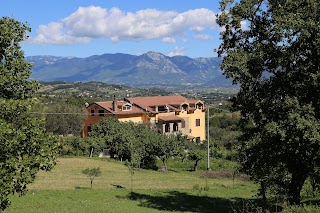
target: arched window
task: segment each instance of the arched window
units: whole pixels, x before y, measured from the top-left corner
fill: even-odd
[[[181,111],[188,111],[188,106],[190,106],[186,103],[182,103],[184,104],[181,104]]]
[[[167,123],[165,125],[165,132],[170,132],[170,125],[171,124]]]
[[[203,103],[200,101],[196,103],[195,108],[198,109],[203,109]]]
[[[173,125],[173,131],[176,131],[174,132],[178,131],[178,125],[179,124],[175,123]]]
[[[125,111],[131,111],[132,110],[132,106],[130,104],[126,104],[122,106],[122,110]]]

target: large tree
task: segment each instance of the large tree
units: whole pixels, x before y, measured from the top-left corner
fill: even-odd
[[[17,21],[12,18],[5,17],[0,19],[0,109],[1,107],[0,116],[0,211],[5,209],[10,203],[7,195],[17,193],[23,194],[26,190],[27,184],[33,181],[37,172],[41,169],[50,170],[55,163],[55,155],[57,151],[57,145],[55,137],[46,133],[44,126],[44,120],[37,116],[33,116],[31,109],[37,100],[32,98],[32,94],[36,91],[39,83],[29,80],[32,65],[24,60],[24,54],[18,42],[25,40],[26,34],[30,29],[27,25]]]
[[[240,110],[244,134],[241,140],[240,160],[244,170],[264,187],[275,189],[279,193],[286,194],[290,204],[300,204],[300,191],[307,177],[314,172],[315,168],[320,162],[320,68],[320,0],[241,0],[235,2],[231,0],[224,0],[220,3],[222,12],[218,18],[218,23],[223,29],[221,34],[222,42],[218,50],[219,56],[224,57],[221,67],[227,77],[232,77],[234,83],[240,85],[240,90],[233,102],[234,110]]]

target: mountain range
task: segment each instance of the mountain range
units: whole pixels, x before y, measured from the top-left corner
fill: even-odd
[[[225,78],[219,67],[222,59],[217,57],[209,58],[192,58],[185,56],[177,56],[169,57],[157,52],[149,52],[138,56],[120,53],[112,54],[94,55],[86,58],[68,57],[46,56],[29,56],[25,59],[33,64],[31,79],[42,81],[53,81],[82,82],[95,81],[104,82],[110,84],[117,84],[135,87],[157,87],[161,88],[170,87],[176,88],[181,87],[227,87],[231,86],[231,80]]]

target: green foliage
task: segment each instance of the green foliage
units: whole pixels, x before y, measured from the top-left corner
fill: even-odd
[[[18,43],[25,39],[26,35],[26,31],[31,31],[28,26],[13,19],[5,17],[0,19],[0,83],[0,185],[0,211],[5,209],[10,203],[8,196],[10,194],[18,193],[21,195],[25,193],[27,189],[27,185],[35,180],[35,176],[40,169],[45,170],[49,170],[54,166],[59,146],[57,138],[50,134],[47,134],[44,127],[44,122],[41,116],[35,116],[31,113],[31,109],[37,105],[37,101],[31,98],[37,87],[38,83],[29,80],[31,64],[24,61],[24,54]]]
[[[320,100],[318,96],[320,89],[320,27],[319,23],[320,5],[318,0],[257,1],[253,0],[241,1],[236,3],[230,0],[225,0],[220,2],[222,12],[219,16],[217,23],[225,29],[221,34],[223,42],[219,47],[218,54],[224,57],[221,67],[227,77],[233,78],[233,82],[240,85],[240,90],[233,102],[233,109],[241,111],[241,119],[243,134],[240,145],[240,160],[244,171],[259,183],[264,182],[269,189],[275,193],[285,195],[291,204],[300,204],[300,192],[305,181],[315,170],[320,161]],[[245,22],[247,28],[242,27]]]
[[[117,118],[112,117],[104,119],[97,124],[93,126],[92,131],[89,138],[95,138],[93,139],[100,142],[102,148],[108,147],[113,157],[117,157],[121,160],[127,160],[133,163],[132,159],[134,158],[134,167],[155,168],[155,163],[156,157],[160,158],[165,166],[170,157],[181,156],[184,148],[185,138],[179,135],[177,136],[170,135],[168,136],[159,134],[144,124],[135,124],[132,122],[119,122]]]
[[[101,175],[101,171],[99,167],[95,168],[87,168],[83,170],[82,171],[83,174],[87,175],[90,179],[91,185],[91,190],[92,188],[93,181],[95,177],[99,177]]]
[[[78,107],[78,106],[62,102],[58,103],[49,105],[46,111],[46,127],[47,131],[52,132],[55,134],[59,135],[63,135],[65,136],[71,134],[75,136],[81,136],[81,132],[83,124],[83,120],[86,114],[86,113],[83,109],[83,107]]]
[[[158,157],[163,163],[163,165],[167,171],[167,165],[168,159],[172,157],[181,157],[183,154],[186,141],[186,139],[182,136],[168,135],[169,136],[157,134],[155,139],[156,139],[154,144],[153,145],[153,151],[154,155]]]
[[[199,162],[207,157],[207,152],[206,147],[202,144],[196,144],[192,142],[189,142],[187,146],[187,148],[188,154],[187,152],[188,158],[189,160],[194,162],[193,170],[196,171],[197,171],[198,165]]]
[[[92,150],[92,155],[98,156],[101,152],[101,148],[99,144],[98,145],[96,141],[91,138],[70,137],[60,137],[62,148],[60,152],[61,157],[62,156],[90,156]]]
[[[231,150],[237,141],[241,133],[239,126],[239,122],[240,118],[239,114],[235,112],[236,113],[225,113],[213,114],[210,118],[209,123],[210,121],[210,131],[209,129],[210,138],[219,148],[224,149]]]
[[[26,37],[26,33],[31,31],[27,24],[21,23],[17,21],[12,18],[6,17],[2,17],[0,20],[0,26],[1,30],[0,35],[0,69],[1,73],[0,78],[0,98],[7,99],[13,99],[17,100],[26,98],[33,94],[39,84],[34,81],[27,81],[31,73],[30,70],[33,64],[24,61],[24,53],[21,49],[19,42],[24,41]]]
[[[312,205],[308,206],[290,206],[286,208],[281,212],[285,213],[311,213],[320,212],[320,208],[319,206],[315,206]]]

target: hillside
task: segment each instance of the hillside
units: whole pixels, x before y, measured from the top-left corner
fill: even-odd
[[[77,97],[81,97],[90,102],[99,101],[103,101],[112,100],[115,95],[118,99],[122,99],[125,97],[154,96],[165,95],[181,95],[188,98],[195,99],[199,99],[204,101],[208,104],[216,103],[228,100],[236,94],[238,90],[237,88],[201,88],[197,89],[177,90],[165,90],[157,88],[138,88],[120,85],[109,84],[101,82],[73,82],[54,81],[50,82],[41,82],[42,85],[38,91],[37,90],[38,95],[52,96],[63,97],[68,97],[72,96]]]
[[[206,87],[227,87],[231,86],[231,80],[227,80],[222,74],[219,67],[222,58],[191,58],[184,56],[179,56],[169,57],[157,52],[150,52],[138,56],[120,53],[114,54],[110,54],[96,55],[85,58],[46,56],[34,56],[26,57],[26,60],[34,64],[31,78],[40,81],[58,81],[77,82],[98,81],[113,84],[125,85],[135,87],[143,87],[148,88],[152,87],[165,88]]]

